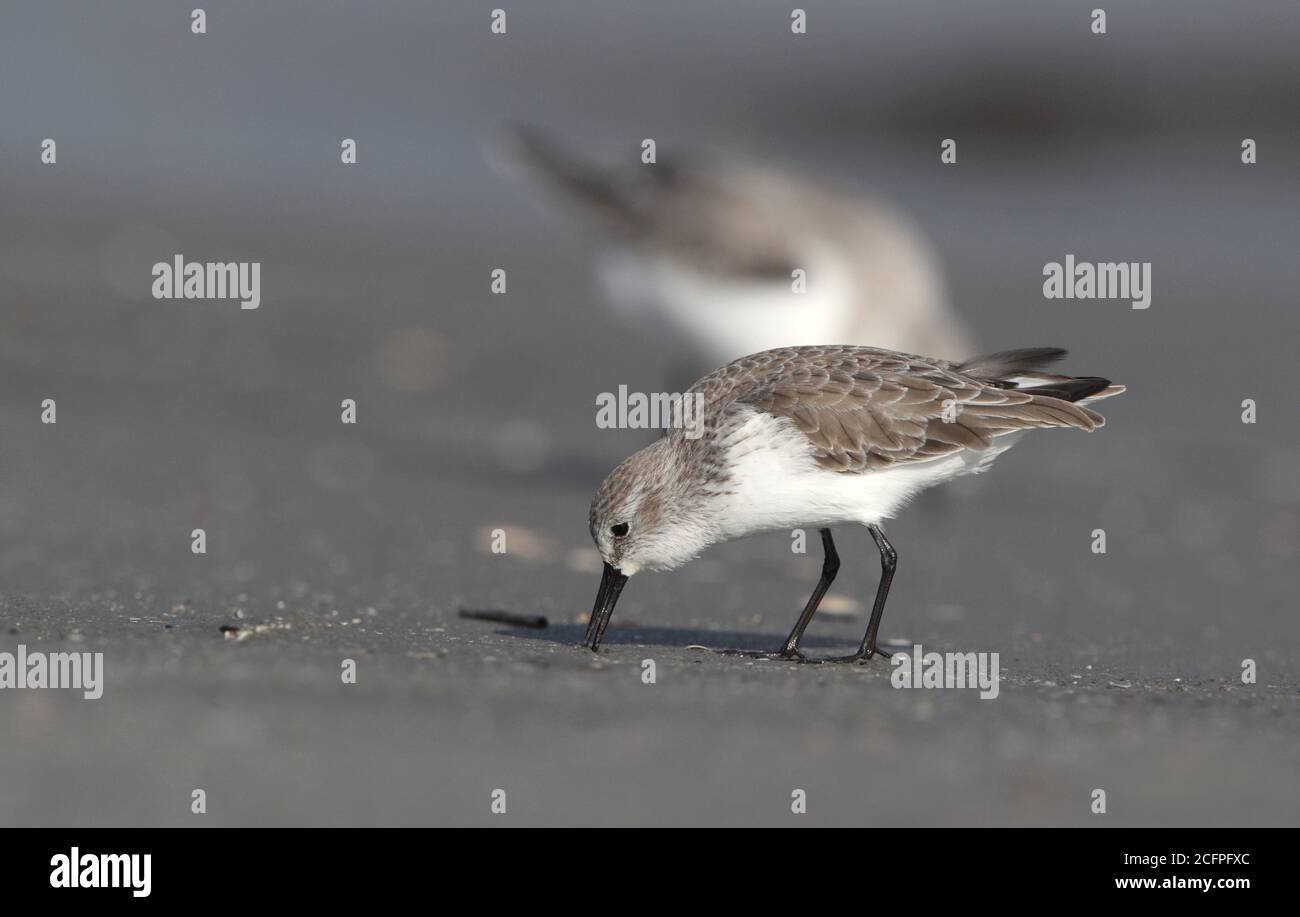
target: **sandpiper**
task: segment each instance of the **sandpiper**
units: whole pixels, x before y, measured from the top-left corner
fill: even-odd
[[[865,661],[880,651],[875,644],[898,555],[880,527],[920,491],[961,475],[982,472],[1027,429],[1063,426],[1091,432],[1105,423],[1101,415],[1083,405],[1125,391],[1105,378],[1058,375],[1043,369],[1066,355],[1064,349],[1042,348],[1003,351],[958,363],[862,346],[814,346],[774,349],[739,359],[704,377],[691,388],[704,399],[704,435],[690,440],[677,428],[622,462],[605,480],[591,502],[590,532],[605,563],[584,646],[597,651],[626,579],[642,569],[663,570],[683,565],[709,546],[759,532],[818,527],[825,552],[820,580],[781,649],[764,656],[809,661],[800,651],[800,641],[840,566],[830,527],[851,522],[866,526],[880,551],[881,576],[865,636],[855,654],[830,661]]]
[[[659,334],[670,347],[683,342],[696,351],[689,378],[744,355],[769,348],[834,340],[959,359],[972,352],[967,333],[948,303],[937,258],[917,229],[897,211],[861,195],[833,190],[786,171],[734,162],[671,159],[661,154],[654,165],[633,164],[623,169],[605,168],[577,157],[534,129],[514,128],[506,162],[532,176],[539,185],[601,227],[617,244],[599,263],[599,276],[609,300],[630,321]],[[795,294],[800,269],[807,289]]]

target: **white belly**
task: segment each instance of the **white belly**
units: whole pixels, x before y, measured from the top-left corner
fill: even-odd
[[[712,367],[763,350],[802,345],[859,344],[952,359],[966,359],[973,353],[959,320],[948,307],[936,276],[925,264],[909,266],[907,260],[889,264],[851,264],[833,250],[809,252],[805,292],[793,293],[790,280],[752,280],[706,273],[677,262],[626,251],[606,257],[598,272],[610,302],[630,321],[653,329],[664,329],[691,342]]]
[[[712,275],[629,253],[607,258],[599,274],[612,301],[630,317],[646,319],[652,325],[665,325],[694,343],[712,365],[722,365],[734,359],[761,351],[781,347],[839,342],[845,337],[851,309],[837,279],[824,270],[811,271],[806,293],[793,293],[790,281],[745,280]]]
[[[864,524],[878,523],[892,517],[923,490],[964,474],[983,471],[996,456],[1011,446],[1018,435],[1002,436],[993,448],[979,452],[966,451],[938,459],[876,471],[857,473],[838,473],[820,468],[811,457],[809,441],[789,422],[756,412],[730,439],[734,442],[733,491],[722,514],[722,529],[728,539],[755,533],[801,527],[827,527],[845,523]]]

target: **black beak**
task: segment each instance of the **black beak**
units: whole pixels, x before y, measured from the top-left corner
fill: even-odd
[[[596,653],[622,589],[628,577],[609,564],[605,563],[599,589],[589,622],[583,645]]]

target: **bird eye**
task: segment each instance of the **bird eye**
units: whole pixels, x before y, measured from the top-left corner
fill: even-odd
[[[614,536],[619,538],[624,537],[629,533],[629,524],[624,522],[615,524],[610,527],[610,531]]]

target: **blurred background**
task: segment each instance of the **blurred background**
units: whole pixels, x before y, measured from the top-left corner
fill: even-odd
[[[490,3],[208,3],[206,36],[190,34],[190,2],[8,2],[0,13],[0,430],[0,647],[105,652],[105,698],[50,691],[0,692],[0,824],[487,824],[490,790],[508,788],[511,822],[530,824],[784,824],[792,786],[810,791],[808,822],[846,824],[1297,824],[1297,565],[1300,548],[1300,425],[1291,389],[1300,324],[1293,291],[1299,223],[1300,10],[1293,2],[1128,4],[899,2],[807,4],[808,34],[790,34],[790,3],[548,2],[507,5],[507,34],[490,34]],[[1002,459],[991,474],[924,498],[888,530],[901,558],[883,636],[944,648],[1002,653],[1002,698],[890,690],[887,668],[819,669],[725,660],[683,649],[690,644],[763,648],[781,641],[816,579],[820,557],[793,555],[782,533],[719,547],[680,572],[636,577],[624,595],[601,663],[574,651],[599,575],[586,528],[587,502],[605,473],[651,434],[595,428],[597,392],[660,389],[675,353],[619,320],[590,269],[609,240],[494,167],[491,152],[508,122],[533,123],[585,157],[635,168],[644,137],[671,151],[734,155],[890,204],[917,224],[936,252],[950,300],[984,350],[1055,344],[1072,350],[1064,370],[1127,383],[1099,434],[1041,433]],[[194,261],[261,261],[262,306],[151,299],[151,265],[179,253]],[[1043,266],[1070,253],[1085,261],[1152,261],[1153,304],[1042,298]],[[844,567],[811,646],[829,651],[859,641],[878,566],[865,531],[839,536]],[[531,632],[456,619],[462,606],[547,615],[552,626]],[[1092,788],[1108,788],[1110,814],[1089,814]],[[343,657],[360,660],[357,685],[338,683]],[[208,790],[209,815],[190,815],[192,788]],[[1107,8],[1107,35],[1090,32],[1090,7]],[[957,139],[958,164],[940,165],[939,142]],[[639,661],[658,660],[658,685],[642,685]],[[358,424],[339,423],[341,399],[357,399]],[[341,139],[357,139],[357,165],[340,164]],[[508,294],[490,293],[492,269],[508,270]],[[190,554],[194,527],[207,529],[208,554]],[[1258,142],[1258,164],[1241,164],[1242,138]],[[57,140],[58,164],[40,163],[42,139]],[[39,423],[44,398],[57,400],[58,424]],[[1240,684],[1245,658],[1259,663],[1259,684]],[[1240,422],[1244,398],[1258,401],[1258,423]],[[1090,552],[1095,528],[1107,530],[1108,554]],[[506,555],[489,550],[495,528],[507,531]]]

